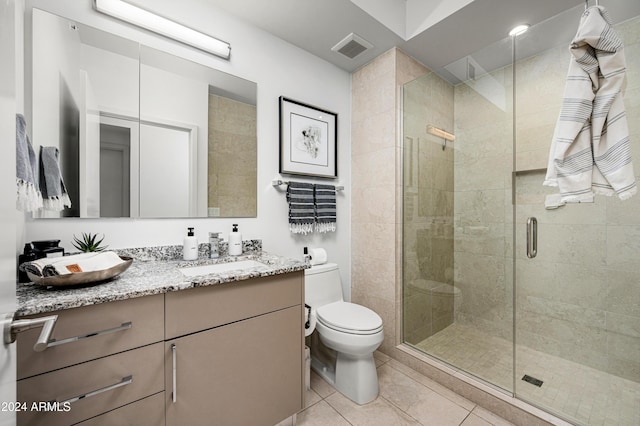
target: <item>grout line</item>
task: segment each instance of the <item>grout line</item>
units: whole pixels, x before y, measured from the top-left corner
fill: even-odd
[[[418,375],[419,375],[430,381],[434,381],[438,385],[443,387],[459,397],[466,400],[471,404],[473,404],[473,408],[469,409],[463,406],[456,401],[441,393],[436,389],[434,389],[427,385],[421,382],[414,379],[410,376],[405,373],[401,370],[393,366],[393,364],[389,364],[389,367],[401,373],[425,387],[435,393],[453,403],[459,407],[470,412],[479,405],[468,399],[454,391],[447,388],[424,375],[408,366],[398,361],[397,362],[405,367],[410,369]]]
[[[393,407],[397,408],[399,411],[403,413],[407,416],[412,419],[417,423],[421,425],[424,425],[420,421],[412,416],[407,412],[403,410],[391,401],[385,398],[384,396],[380,395],[377,397],[380,398],[384,400],[388,403]]]
[[[343,414],[328,401],[325,400],[327,399],[323,399],[327,405],[337,413],[349,424],[353,426],[354,426]],[[330,394],[329,396],[331,396]]]
[[[471,411],[469,411],[467,415],[459,424],[459,426],[463,424],[467,419],[468,418],[470,417],[471,413]]]

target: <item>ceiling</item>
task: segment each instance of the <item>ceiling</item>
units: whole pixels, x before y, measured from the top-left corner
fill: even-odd
[[[417,34],[406,39],[385,26],[350,0],[205,0],[224,10],[347,71],[352,72],[394,46],[398,47],[434,71],[438,71],[446,65],[506,38],[511,28],[521,23],[537,24],[576,6],[584,6],[584,0],[475,0],[471,1],[457,0],[459,4],[469,3]],[[330,49],[353,31],[374,46],[351,60]],[[640,14],[640,0],[605,0],[615,22]],[[545,44],[570,39],[577,27],[580,9],[576,9],[566,24],[553,25],[562,35],[555,36],[551,29],[545,31]],[[394,4],[402,8],[408,2],[431,2],[435,7],[454,0],[365,0],[358,3]]]

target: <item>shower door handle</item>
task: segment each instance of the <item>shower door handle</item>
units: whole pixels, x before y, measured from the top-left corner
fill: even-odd
[[[527,252],[527,258],[535,258],[537,254],[537,219],[534,217],[529,217],[527,220],[526,246]]]

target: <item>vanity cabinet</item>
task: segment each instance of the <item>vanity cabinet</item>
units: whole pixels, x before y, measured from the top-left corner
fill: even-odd
[[[274,425],[303,409],[303,364],[304,272],[299,271],[268,276],[62,310],[37,316],[58,315],[49,345],[43,352],[36,352],[33,347],[40,333],[40,328],[21,332],[17,341],[17,399],[28,409],[17,413],[18,425],[165,425]]]
[[[166,323],[167,337],[173,337],[165,342],[166,425],[209,425],[213,424],[260,425],[273,425],[301,410],[303,406],[303,272],[287,274],[166,294]]]
[[[19,425],[68,425],[92,418],[159,393],[164,393],[165,384],[161,373],[164,368],[164,329],[164,295],[150,296],[52,312],[58,316],[48,348],[41,352],[35,352],[33,346],[40,332],[40,328],[21,333],[17,341],[17,398],[25,409],[18,412],[17,421]],[[153,414],[129,409],[129,423],[136,424],[136,419],[163,416],[163,406]]]

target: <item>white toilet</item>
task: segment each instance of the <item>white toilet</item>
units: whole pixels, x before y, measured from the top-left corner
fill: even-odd
[[[378,394],[378,378],[373,353],[381,344],[384,336],[382,320],[378,314],[363,306],[343,301],[342,286],[337,265],[333,263],[319,264],[305,270],[305,303],[311,307],[311,314],[309,318],[310,327],[305,334],[310,336],[314,328],[318,331],[312,336],[311,355],[311,365],[314,370],[343,394],[358,404],[365,404],[375,399]]]

